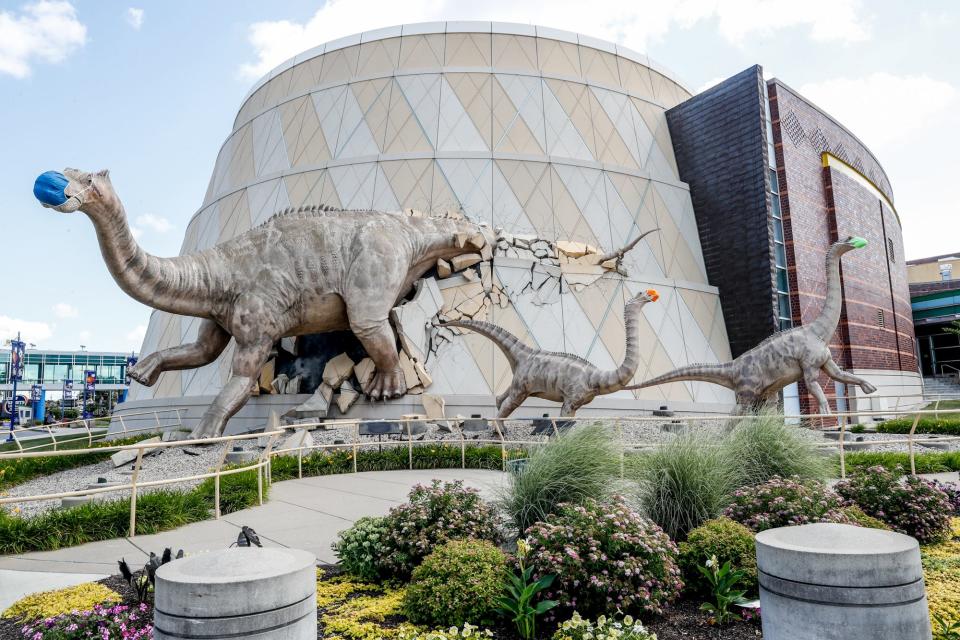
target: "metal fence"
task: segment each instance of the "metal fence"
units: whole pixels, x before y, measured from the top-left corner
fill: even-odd
[[[0,453],[0,462],[28,458],[136,451],[130,483],[115,486],[14,497],[0,497],[0,505],[14,504],[130,491],[130,537],[135,536],[138,493],[145,489],[177,483],[214,479],[214,517],[221,518],[220,489],[222,476],[257,471],[258,501],[262,505],[264,484],[271,481],[271,462],[275,456],[296,456],[298,463],[298,477],[303,478],[303,457],[313,452],[349,450],[352,458],[352,472],[357,472],[358,453],[376,447],[406,447],[408,451],[408,469],[414,469],[414,448],[437,445],[460,446],[461,466],[466,467],[467,448],[476,445],[500,446],[501,469],[506,470],[510,450],[542,444],[566,425],[578,422],[599,422],[611,424],[621,444],[621,474],[625,455],[658,446],[659,442],[624,442],[623,426],[633,423],[671,424],[688,428],[711,423],[759,419],[766,416],[748,414],[743,416],[709,415],[574,417],[539,418],[550,421],[550,428],[545,435],[523,439],[507,439],[505,422],[516,423],[532,422],[532,419],[485,419],[495,436],[487,438],[472,437],[463,430],[464,418],[429,420],[422,416],[383,420],[342,419],[298,423],[281,427],[274,417],[262,432],[202,439],[191,439],[93,447],[94,435],[88,425],[78,425],[79,439],[88,441],[88,446],[80,448],[61,448],[72,441],[64,437],[54,440],[62,447],[42,452],[35,447],[24,447],[18,439],[18,450]],[[215,467],[204,473],[142,482],[138,480],[145,455],[154,450],[193,446],[219,446],[223,447]],[[839,427],[838,440],[816,443],[819,448],[836,448],[840,456],[840,475],[846,478],[846,447],[851,421],[891,415],[888,411],[862,411],[782,417],[786,420],[805,420],[802,427],[817,430],[813,423],[823,419],[837,420]],[[922,416],[938,417],[946,413],[960,413],[960,409],[939,409],[942,400],[960,400],[959,395],[931,399],[934,409],[917,409],[899,413],[900,417],[913,417],[912,427],[905,437],[869,441],[874,445],[907,442],[911,474],[916,474],[915,443],[922,443],[926,438],[915,433]],[[352,435],[349,443],[314,443],[312,437],[300,445],[284,448],[275,448],[278,438],[299,429],[333,429],[346,428]],[[234,445],[252,440],[261,440],[262,449],[255,460],[244,466],[224,468],[227,454]],[[402,440],[375,441],[361,434],[361,424],[388,422],[401,425]],[[445,424],[453,438],[424,438],[415,442],[414,423]],[[177,422],[162,423],[157,414],[155,426],[123,430],[115,435],[133,435],[168,428],[182,428],[181,409],[171,409],[153,413],[174,412]],[[938,443],[959,441],[960,436],[937,436]]]

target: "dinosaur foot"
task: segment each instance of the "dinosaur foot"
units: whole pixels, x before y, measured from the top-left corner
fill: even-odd
[[[140,384],[148,387],[155,384],[160,375],[159,366],[159,360],[151,354],[127,370],[127,375]]]
[[[377,371],[369,386],[368,395],[373,400],[384,400],[403,396],[407,392],[407,387],[403,373],[399,368],[393,371],[385,372]]]
[[[222,428],[217,425],[215,421],[202,419],[200,423],[193,430],[190,435],[190,439],[200,439],[216,437],[221,435]]]
[[[865,381],[859,385],[861,389],[865,394],[871,394],[877,391],[877,388],[869,382]]]

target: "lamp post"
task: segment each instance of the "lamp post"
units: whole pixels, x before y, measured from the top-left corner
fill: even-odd
[[[17,402],[17,382],[22,378],[25,343],[21,340],[19,331],[17,338],[11,341],[10,377],[12,384],[11,411],[10,412],[10,431],[6,442],[14,442],[13,432],[18,421]]]

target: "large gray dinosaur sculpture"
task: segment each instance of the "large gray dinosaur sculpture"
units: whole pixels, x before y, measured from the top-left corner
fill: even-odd
[[[465,328],[487,337],[504,353],[514,375],[509,388],[496,398],[499,419],[507,417],[527,398],[531,396],[562,403],[561,416],[573,416],[580,407],[592,401],[596,396],[613,393],[625,387],[635,374],[639,361],[638,326],[637,317],[642,307],[648,302],[657,300],[659,296],[655,290],[649,289],[632,298],[625,304],[626,346],[624,360],[616,370],[603,371],[583,358],[572,354],[534,349],[524,344],[510,332],[490,322],[467,320],[446,321],[443,325]]]
[[[850,237],[832,244],[826,258],[827,286],[824,307],[815,321],[809,324],[776,333],[730,362],[715,364],[696,364],[683,367],[628,388],[633,389],[680,381],[702,381],[721,385],[734,390],[739,413],[770,400],[784,387],[801,379],[818,401],[820,413],[830,414],[828,401],[818,380],[818,374],[822,370],[833,380],[852,385],[857,385],[868,395],[877,389],[865,379],[843,371],[833,360],[829,347],[830,340],[836,330],[840,318],[842,303],[839,267],[841,256],[852,250],[866,246],[867,240],[857,237]]]
[[[217,359],[232,337],[236,340],[231,376],[192,433],[196,438],[220,435],[228,419],[246,403],[274,344],[282,337],[349,329],[356,335],[376,365],[376,375],[367,391],[373,399],[398,397],[407,391],[396,348],[396,338],[388,319],[389,311],[420,277],[440,260],[476,251],[495,238],[490,230],[465,220],[409,217],[399,214],[314,207],[285,210],[240,236],[200,252],[173,258],[158,258],[141,250],[130,231],[123,206],[106,172],[88,173],[67,168],[62,204],[44,205],[65,213],[81,210],[92,220],[107,267],[122,290],[142,303],[170,313],[203,318],[195,342],[149,354],[127,373],[141,384],[152,386],[163,371],[200,367]]]

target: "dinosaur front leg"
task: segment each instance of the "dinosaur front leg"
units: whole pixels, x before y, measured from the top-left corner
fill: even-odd
[[[200,367],[214,361],[222,352],[230,340],[230,335],[215,322],[205,318],[199,325],[197,338],[195,342],[155,352],[145,357],[127,372],[132,379],[145,386],[152,386],[164,371],[179,370]]]
[[[504,399],[501,403],[497,416],[498,419],[506,418],[518,408],[527,397],[527,393],[515,392],[511,391]]]
[[[860,377],[844,371],[831,359],[826,360],[822,368],[829,377],[836,381],[849,385],[854,385],[859,386],[864,393],[869,394],[876,392],[876,387],[866,380]]]
[[[561,412],[561,417],[571,417],[575,415],[579,405],[571,400],[565,399],[562,405]]]
[[[376,373],[368,388],[367,392],[371,399],[376,400],[400,397],[406,393],[407,387],[404,375],[400,365],[394,334],[389,322],[384,319],[381,323],[371,326],[358,327],[351,324],[351,328],[364,347],[376,366]]]
[[[194,438],[216,437],[222,434],[227,421],[245,404],[258,380],[262,368],[273,344],[273,340],[263,339],[253,344],[238,344],[232,362],[231,377],[203,415],[200,422],[190,435]]]

